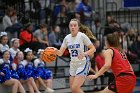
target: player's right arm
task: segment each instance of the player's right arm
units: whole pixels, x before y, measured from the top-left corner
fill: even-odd
[[[64,39],[62,44],[59,50],[56,48],[55,49],[56,53],[58,56],[62,56],[67,47],[67,42],[66,44],[67,38],[68,37],[67,35]]]
[[[59,49],[55,48],[56,53],[58,56],[62,56],[64,52],[64,51],[67,49],[61,46],[62,47],[58,50]]]

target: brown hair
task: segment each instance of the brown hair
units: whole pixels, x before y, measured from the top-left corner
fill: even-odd
[[[45,28],[47,28],[47,25],[45,24],[41,24],[40,27],[40,29]]]
[[[86,26],[82,24],[81,23],[79,28],[80,32],[81,32],[87,35],[90,40],[96,41],[97,40],[95,36],[93,35],[90,29]]]
[[[115,32],[111,34],[108,34],[106,38],[107,42],[110,46],[111,47],[117,48],[119,51],[122,51],[121,42],[120,43],[121,37],[118,32]]]
[[[14,12],[15,11],[14,8],[10,7],[8,7],[5,12],[6,15],[11,16],[10,13],[10,12]]]

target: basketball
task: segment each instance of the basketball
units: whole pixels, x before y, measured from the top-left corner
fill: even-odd
[[[43,52],[42,56],[42,60],[45,62],[50,63],[56,60],[57,55],[56,54],[53,48],[46,48]]]

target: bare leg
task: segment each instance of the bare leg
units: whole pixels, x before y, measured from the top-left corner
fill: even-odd
[[[39,89],[40,85],[39,80],[37,79],[35,79],[35,82],[38,89]]]
[[[70,76],[69,80],[70,84],[70,88],[73,88],[72,87],[72,85],[75,77],[74,76]],[[71,89],[71,90],[72,90],[72,89]]]
[[[34,93],[34,90],[31,84],[31,80],[30,79],[26,80],[22,80],[21,78],[20,82],[23,84],[24,82],[28,87],[30,93]]]
[[[52,88],[52,79],[47,79],[49,80],[44,80],[45,83],[47,87]]]
[[[18,81],[18,85],[20,93],[26,93],[21,83]]]
[[[29,79],[28,81],[27,79],[27,85],[29,89],[30,93],[34,93],[34,91],[33,87],[31,83],[33,82]]]
[[[52,79],[47,79],[49,80],[44,80],[46,87],[45,91],[48,93],[53,93],[54,91],[52,88]]]
[[[47,87],[42,79],[42,78],[39,77],[38,79],[40,84],[46,89]]]
[[[35,82],[33,78],[31,76],[30,80],[31,78],[31,84],[36,92],[39,92],[39,89],[37,87]]]
[[[9,79],[11,80],[7,80],[2,84],[9,86],[13,86],[12,89],[12,93],[17,93],[18,89],[18,80],[14,79]]]
[[[71,88],[72,93],[84,93],[82,89],[81,88],[81,87],[83,84],[86,78],[86,76],[75,76],[73,80],[73,82]]]

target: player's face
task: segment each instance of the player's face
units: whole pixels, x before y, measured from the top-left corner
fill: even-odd
[[[78,23],[77,21],[70,21],[69,26],[70,31],[72,35],[72,36],[76,36],[78,32],[79,28]]]

